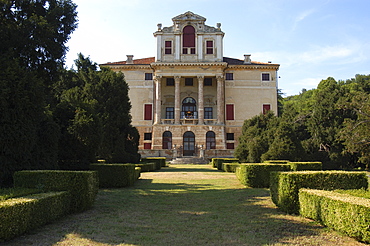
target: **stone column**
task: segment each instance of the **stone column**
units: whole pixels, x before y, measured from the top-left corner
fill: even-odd
[[[200,125],[204,124],[204,88],[204,77],[203,75],[199,75],[198,78],[198,124]]]
[[[180,100],[180,82],[181,76],[175,76],[175,124],[180,124],[180,116],[181,108],[180,110],[181,105]]]
[[[154,124],[160,124],[161,122],[161,88],[161,84],[162,76],[155,76],[154,80],[155,84],[155,104],[156,102],[155,107],[156,105],[155,111]]]
[[[217,124],[224,124],[225,120],[225,111],[224,92],[224,78],[222,75],[218,75],[220,76],[217,76]]]

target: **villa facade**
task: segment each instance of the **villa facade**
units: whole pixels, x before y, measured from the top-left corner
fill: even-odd
[[[223,56],[223,38],[225,34],[221,29],[220,22],[215,28],[205,24],[205,18],[191,12],[187,12],[172,19],[173,25],[169,27],[163,27],[159,24],[154,36],[157,40],[157,56],[141,59],[133,59],[133,55],[127,55],[127,61],[105,63],[99,66],[109,67],[115,71],[124,73],[126,81],[130,87],[129,94],[132,106],[132,123],[138,130],[141,136],[139,147],[142,156],[165,156],[171,158],[186,156],[209,158],[221,156],[232,156],[238,142],[244,120],[270,110],[277,112],[277,85],[279,64],[265,63],[252,61],[250,55],[245,55],[243,60]]]

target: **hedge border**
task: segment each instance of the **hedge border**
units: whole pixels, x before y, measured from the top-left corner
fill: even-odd
[[[99,188],[118,188],[123,187],[130,186],[134,184],[137,178],[137,174],[135,170],[135,164],[100,164],[91,164],[90,169],[98,172],[99,180]]]

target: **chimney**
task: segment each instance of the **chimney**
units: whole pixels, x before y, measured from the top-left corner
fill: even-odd
[[[133,64],[133,55],[127,55],[126,65],[127,64]]]
[[[244,57],[245,57],[244,60],[244,64],[251,64],[251,57],[250,59],[251,55],[249,54],[245,54]]]

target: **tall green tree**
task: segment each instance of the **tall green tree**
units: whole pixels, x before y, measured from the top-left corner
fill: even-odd
[[[12,184],[12,172],[23,169],[57,168],[56,162],[58,135],[58,127],[53,120],[51,110],[48,106],[50,97],[49,87],[58,76],[58,69],[62,66],[67,49],[65,45],[71,33],[76,27],[76,5],[69,1],[49,0],[1,0],[0,24],[0,107],[0,186],[8,186]]]

